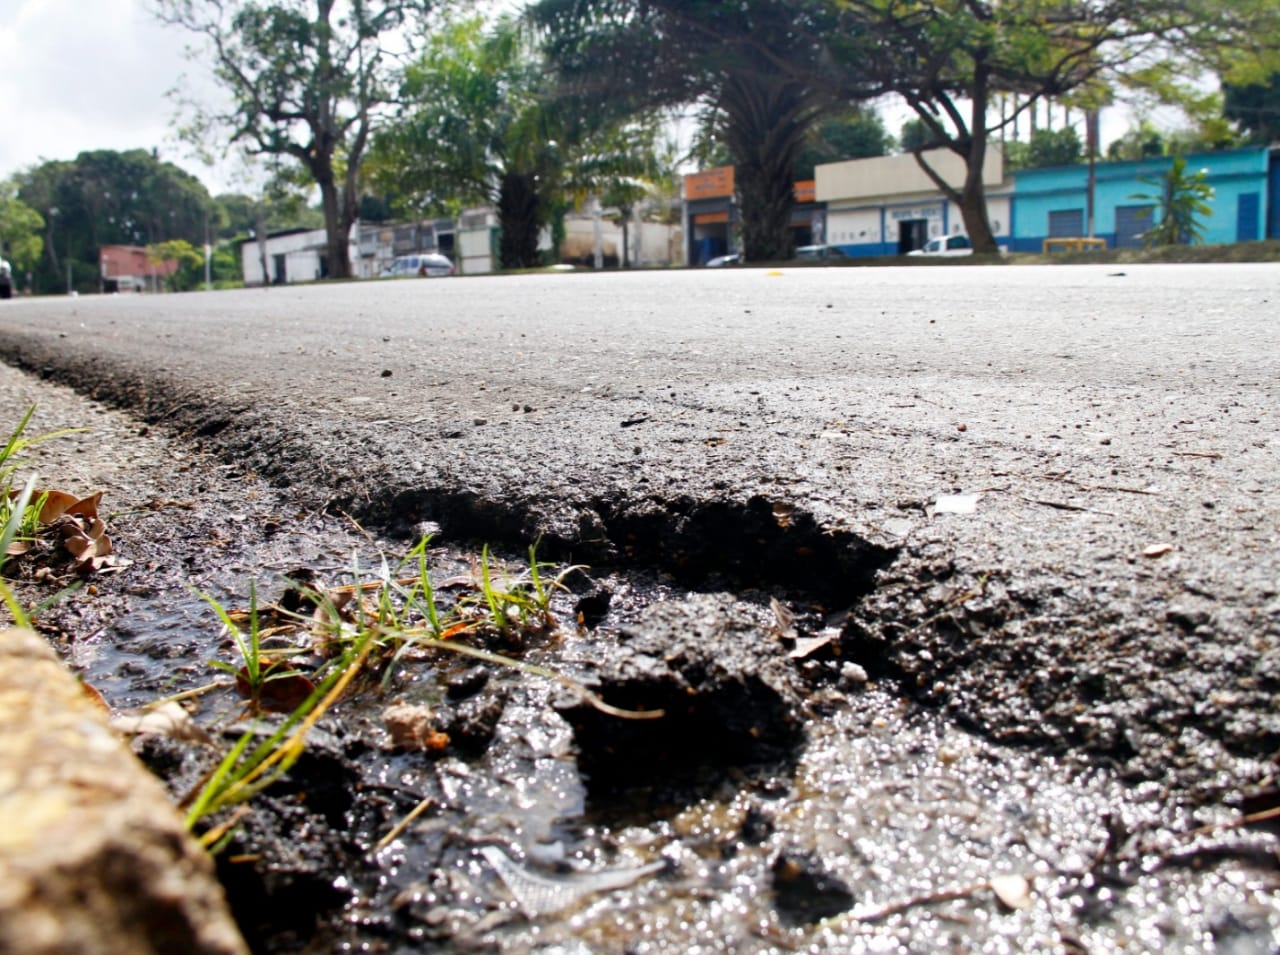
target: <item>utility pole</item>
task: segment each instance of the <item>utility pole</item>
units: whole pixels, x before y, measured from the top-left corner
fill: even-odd
[[[1087,236],[1091,238],[1095,235],[1096,158],[1098,150],[1100,109],[1095,107],[1086,110],[1086,149],[1088,157],[1087,215]]]
[[[205,232],[204,254],[205,258],[205,288],[207,292],[212,289],[211,272],[211,266],[212,248],[210,230],[208,209],[206,207],[204,216]]]

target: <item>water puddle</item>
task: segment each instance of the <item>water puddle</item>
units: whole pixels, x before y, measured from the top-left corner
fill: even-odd
[[[1230,828],[1230,809],[1187,811],[1158,782],[1129,786],[1101,767],[1047,757],[1035,749],[1002,747],[967,733],[839,660],[804,662],[806,742],[789,764],[719,767],[668,781],[653,753],[634,751],[640,783],[607,799],[593,797],[578,766],[574,732],[556,709],[566,689],[554,680],[447,656],[407,660],[385,692],[370,685],[326,716],[312,742],[316,759],[299,763],[288,786],[264,796],[222,871],[242,923],[261,951],[297,951],[318,944],[336,951],[395,952],[469,949],[558,953],[986,951],[1270,953],[1280,947],[1280,875],[1273,832]],[[132,593],[129,614],[70,648],[71,663],[119,709],[134,706],[217,679],[207,660],[233,658],[210,607],[189,590],[156,588]],[[597,591],[558,595],[553,607],[562,629],[524,648],[523,659],[574,676],[585,660],[618,651],[616,634],[655,603],[687,596],[669,580],[616,574],[596,578]],[[480,727],[440,752],[405,752],[388,745],[381,712],[390,701],[453,709],[456,727]],[[228,689],[200,704],[198,719],[229,725],[242,705]],[[247,577],[208,577],[201,586],[229,604],[244,603]],[[434,555],[442,579],[474,565],[474,554],[440,548]],[[377,566],[379,550],[362,541],[361,566]],[[290,909],[288,920],[272,922],[272,907]]]

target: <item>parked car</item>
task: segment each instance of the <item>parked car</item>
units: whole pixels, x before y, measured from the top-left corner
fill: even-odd
[[[382,278],[406,277],[415,275],[425,277],[443,277],[455,275],[455,266],[447,256],[439,253],[415,253],[397,257],[381,274]]]
[[[708,260],[705,264],[706,267],[715,268],[741,264],[741,254],[734,253],[714,257]]]
[[[795,250],[795,258],[808,260],[829,259],[840,259],[849,258],[848,254],[839,246],[818,244],[814,245],[799,246]]]
[[[11,297],[13,288],[11,264],[1,256],[0,258],[0,299],[8,299]]]
[[[969,255],[973,253],[972,243],[967,235],[956,234],[947,236],[942,236],[929,240],[922,248],[909,252],[909,256],[954,256]]]

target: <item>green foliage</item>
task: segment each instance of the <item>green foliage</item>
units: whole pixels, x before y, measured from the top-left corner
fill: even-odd
[[[166,281],[171,291],[184,291],[195,287],[203,278],[204,254],[185,239],[173,239],[163,242],[146,245],[147,262],[157,265],[171,262],[177,264],[177,270],[167,277]]]
[[[490,202],[497,205],[501,228],[500,257],[503,268],[524,268],[541,264],[538,235],[573,198],[609,192],[631,202],[637,194],[627,188],[652,178],[656,126],[644,116],[628,118],[611,109],[587,109],[552,86],[545,63],[519,24],[506,18],[489,25],[481,16],[450,21],[432,35],[422,56],[407,70],[401,94],[406,105],[401,119],[378,136],[370,163],[376,190],[399,198],[401,210],[413,214],[451,213],[462,206]]]
[[[38,261],[43,249],[42,232],[46,223],[41,215],[17,197],[17,185],[11,181],[0,182],[0,257],[6,258],[13,267],[15,286],[18,274],[34,267]]]
[[[72,268],[73,286],[82,291],[97,290],[100,278],[99,247],[111,244],[140,245],[180,238],[197,245],[203,242],[212,204],[206,188],[193,176],[173,164],[161,160],[152,152],[140,149],[121,152],[102,150],[83,152],[71,161],[49,161],[17,174],[18,199],[43,216],[43,258],[33,264],[35,290],[43,293],[65,291],[68,265]]]
[[[1263,82],[1238,85],[1228,83],[1223,86],[1223,118],[1236,123],[1249,134],[1251,141],[1261,144],[1280,142],[1280,72],[1273,73]]]
[[[358,212],[360,170],[377,117],[393,96],[392,59],[383,45],[384,38],[401,45],[412,32],[406,32],[431,6],[426,0],[371,0],[341,5],[311,0],[156,0],[155,9],[160,20],[200,37],[229,106],[210,113],[194,102],[181,103],[190,118],[182,133],[187,140],[207,150],[212,142],[241,145],[249,154],[292,162],[319,191],[328,238],[329,272],[335,279],[351,276],[347,239]]]
[[[794,172],[796,180],[812,179],[816,165],[853,159],[889,155],[895,144],[893,138],[888,132],[880,115],[873,111],[858,109],[846,115],[822,121],[815,128],[797,157]]]
[[[530,16],[543,32],[544,45],[563,79],[591,101],[642,109],[699,105],[702,119],[700,156],[717,164],[726,155],[735,167],[744,251],[749,260],[783,259],[790,256],[790,215],[797,157],[814,127],[828,107],[848,108],[848,97],[834,96],[828,77],[819,73],[822,44],[813,38],[827,36],[835,26],[834,6],[824,0],[746,0],[732,4],[693,0],[661,0],[639,4],[606,0],[541,0],[531,6]]]
[[[933,172],[934,184],[959,205],[977,251],[995,251],[979,171],[992,135],[1043,99],[1072,101],[1080,107],[1106,102],[1114,88],[1142,89],[1163,101],[1192,102],[1187,77],[1212,69],[1231,80],[1251,75],[1280,56],[1273,39],[1280,31],[1280,6],[1269,0],[1211,3],[1201,0],[1104,0],[1083,4],[1054,0],[922,0],[908,4],[893,0],[839,0],[840,27],[817,39],[829,45],[827,77],[855,94],[893,92],[905,99],[931,137],[907,145],[937,142],[965,159],[969,173],[963,188],[955,188]],[[1012,114],[993,108],[1006,95],[1018,104]]]
[[[1215,193],[1208,181],[1208,171],[1203,169],[1187,174],[1185,157],[1174,156],[1170,169],[1164,175],[1140,177],[1140,181],[1155,188],[1156,192],[1134,194],[1129,198],[1151,202],[1159,210],[1160,219],[1142,236],[1147,247],[1198,243],[1203,240],[1203,226],[1199,220],[1213,212],[1209,202]]]
[[[1110,144],[1107,149],[1107,158],[1114,161],[1135,160],[1160,156],[1165,153],[1165,144],[1163,136],[1156,127],[1144,118],[1137,126],[1131,128],[1121,137]]]
[[[903,152],[912,152],[921,151],[937,147],[944,144],[933,130],[920,119],[911,119],[904,122],[900,130],[899,143]]]
[[[36,476],[32,474],[21,491],[14,489],[14,477],[24,462],[22,455],[25,450],[43,441],[84,430],[80,429],[63,429],[29,437],[26,432],[37,406],[31,405],[0,448],[0,567],[7,559],[10,546],[19,539],[34,537],[40,525],[39,516],[48,494],[37,495],[35,491]],[[15,625],[25,627],[31,626],[27,614],[20,606],[8,587],[0,580],[0,599],[9,611]]]
[[[1009,170],[1046,168],[1073,165],[1083,161],[1084,148],[1076,131],[1069,127],[1060,130],[1038,129],[1033,132],[1029,143],[1025,144],[1019,142],[1006,144],[1005,151],[1006,166]]]

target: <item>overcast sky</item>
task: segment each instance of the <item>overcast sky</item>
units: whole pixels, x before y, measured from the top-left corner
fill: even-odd
[[[0,0],[0,180],[43,160],[72,159],[84,149],[158,149],[161,158],[176,163],[219,192],[226,184],[221,176],[191,157],[188,150],[176,142],[169,128],[175,107],[165,96],[185,72],[204,82],[204,70],[184,59],[183,53],[191,38],[181,31],[160,25],[147,11],[147,0]]]
[[[215,94],[206,66],[185,60],[184,51],[194,38],[178,29],[161,26],[148,12],[149,0],[0,0],[0,180],[43,160],[71,160],[81,151],[95,149],[157,149],[161,158],[173,162],[200,178],[213,193],[236,188],[231,161],[212,171],[175,140],[170,128],[176,107],[165,95],[187,75],[190,87],[206,98]],[[1112,110],[1104,114],[1103,143],[1123,132],[1126,122]],[[885,116],[891,132],[896,134],[902,117]]]

